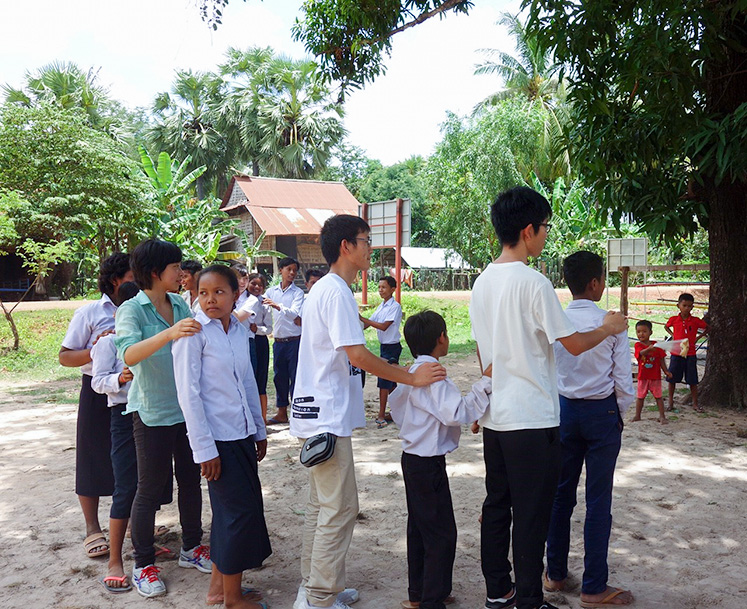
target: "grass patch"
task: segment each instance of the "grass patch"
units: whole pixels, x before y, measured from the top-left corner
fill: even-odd
[[[471,325],[469,315],[469,305],[465,303],[443,300],[426,298],[417,294],[402,292],[403,321],[409,316],[424,310],[428,309],[438,313],[445,319],[450,342],[449,353],[454,354],[463,354],[474,353],[476,349],[475,341],[471,338]],[[377,355],[379,352],[379,344],[376,331],[368,328],[365,333],[368,349]],[[369,294],[369,308],[363,313],[364,317],[369,317],[381,302],[379,295]],[[413,360],[403,336],[403,352],[400,364],[404,364]]]
[[[13,337],[9,326],[4,318],[0,319],[0,380],[17,379],[19,374],[29,380],[52,380],[73,379],[81,376],[78,368],[64,368],[59,364],[57,356],[68,325],[75,311],[67,309],[56,309],[40,311],[22,311],[14,313],[13,317],[20,335],[20,345],[18,350],[12,350]]]

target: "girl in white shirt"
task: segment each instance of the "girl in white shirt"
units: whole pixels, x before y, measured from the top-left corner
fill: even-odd
[[[203,270],[198,279],[198,295],[201,311],[196,318],[202,326],[202,332],[176,341],[173,347],[174,369],[179,402],[183,412],[195,463],[200,464],[202,474],[207,480],[213,515],[211,531],[211,555],[213,570],[207,597],[208,604],[225,603],[227,608],[266,609],[257,590],[241,588],[242,571],[258,567],[272,553],[263,512],[263,504],[257,465],[265,456],[267,443],[256,384],[250,358],[247,331],[232,313],[240,292],[236,274],[226,266],[214,265]]]

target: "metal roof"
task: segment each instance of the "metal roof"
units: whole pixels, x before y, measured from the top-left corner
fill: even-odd
[[[235,176],[229,185],[221,207],[223,211],[245,208],[264,231],[269,235],[318,235],[325,220],[335,214],[344,214],[358,215],[358,202],[341,182],[330,182]]]

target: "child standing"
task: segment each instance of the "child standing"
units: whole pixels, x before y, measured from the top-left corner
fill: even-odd
[[[187,260],[182,262],[180,266],[181,274],[180,283],[183,291],[181,296],[189,306],[193,314],[199,311],[199,302],[197,296],[196,281],[198,273],[202,270],[202,265],[198,262],[194,260]]]
[[[116,343],[119,358],[132,370],[134,378],[129,392],[127,412],[133,414],[133,433],[136,447],[138,470],[138,486],[132,507],[131,524],[135,563],[131,579],[139,594],[147,598],[166,594],[166,587],[155,564],[154,521],[164,489],[171,481],[172,463],[178,486],[178,500],[182,537],[179,565],[210,574],[212,566],[208,547],[202,545],[200,468],[193,462],[183,415],[178,403],[171,349],[172,341],[198,333],[201,327],[191,316],[191,312],[185,301],[175,293],[179,287],[181,251],[174,243],[151,239],[139,244],[132,253],[131,266],[141,292],[121,306],[116,315]]]
[[[400,387],[391,396],[390,403],[393,420],[399,427],[403,450],[401,461],[408,509],[407,540],[408,574],[408,601],[401,606],[424,609],[444,609],[444,602],[451,592],[457,533],[444,455],[459,447],[460,425],[475,421],[483,415],[489,404],[491,367],[464,398],[454,383],[448,378],[423,388]],[[411,372],[426,362],[436,362],[448,353],[449,341],[445,320],[433,311],[425,311],[409,317],[404,327],[405,339],[415,359]]]
[[[699,381],[697,367],[696,342],[708,333],[708,324],[700,318],[693,316],[691,312],[694,306],[694,297],[688,293],[682,293],[678,299],[677,307],[680,311],[678,315],[673,316],[666,322],[665,329],[675,340],[688,339],[688,350],[685,356],[670,355],[669,373],[670,371],[668,406],[667,410],[672,411],[674,407],[674,395],[676,384],[684,379],[685,383],[689,385],[691,391],[693,408],[697,412],[703,412],[697,401],[697,386]]]
[[[101,529],[98,515],[99,497],[112,495],[114,488],[114,479],[111,461],[111,439],[110,435],[111,413],[107,406],[107,396],[95,392],[91,387],[92,371],[91,349],[98,339],[114,330],[114,314],[119,303],[118,289],[122,284],[133,280],[129,254],[117,252],[101,262],[98,279],[98,286],[102,295],[100,300],[77,309],[69,325],[58,355],[60,365],[68,367],[80,367],[82,377],[76,428],[75,490],[85,519],[86,531],[84,549],[88,557],[93,558],[108,555],[109,545]]]
[[[194,459],[207,481],[213,515],[211,533],[212,576],[207,597],[208,604],[225,603],[226,607],[267,608],[256,591],[242,594],[241,579],[243,570],[259,567],[272,552],[264,518],[262,496],[257,464],[265,457],[267,445],[266,433],[250,356],[246,329],[231,313],[240,293],[238,279],[232,270],[222,265],[213,265],[204,269],[197,280],[201,311],[195,319],[203,326],[201,332],[177,341],[173,346],[174,371],[180,406],[183,412]]]
[[[601,328],[579,333],[565,314],[549,280],[527,266],[529,256],[536,257],[542,253],[550,226],[551,207],[545,198],[529,188],[518,187],[500,194],[491,208],[491,220],[502,247],[501,255],[483,271],[474,284],[470,306],[473,334],[483,361],[493,363],[493,389],[488,410],[482,418],[487,497],[482,508],[481,541],[482,568],[487,588],[486,609],[509,608],[515,599],[517,609],[532,609],[551,606],[543,600],[542,581],[543,557],[553,499],[557,488],[560,458],[559,425],[559,405],[553,343],[559,340],[574,356],[594,347],[607,337],[622,332],[628,325],[620,313],[608,313]],[[515,591],[511,579],[511,563],[508,557],[513,528]]]
[[[276,414],[266,422],[269,424],[288,423],[288,406],[293,395],[296,374],[301,333],[301,327],[294,322],[299,317],[304,300],[304,292],[293,283],[300,267],[296,260],[287,256],[279,260],[278,264],[282,282],[266,291],[265,304],[273,308],[273,361],[274,383],[276,391],[277,409]]]
[[[661,382],[661,372],[663,371],[668,380],[673,377],[667,368],[665,362],[666,352],[659,348],[655,347],[655,341],[651,341],[652,325],[649,320],[641,320],[636,323],[636,332],[638,340],[634,347],[634,353],[638,365],[637,388],[635,409],[635,416],[631,422],[640,421],[643,406],[646,395],[650,391],[655,399],[659,413],[659,421],[662,425],[667,423],[664,407]]]
[[[378,284],[379,294],[383,302],[377,307],[369,319],[363,317],[359,318],[364,324],[364,328],[375,327],[380,344],[380,356],[391,364],[399,364],[402,348],[400,341],[401,337],[399,330],[402,318],[402,306],[392,297],[398,284],[392,276],[388,276],[381,279]],[[396,383],[380,377],[377,382],[380,404],[378,416],[376,422],[378,428],[385,428],[392,416],[387,414],[386,409],[389,394],[397,387]]]
[[[547,570],[544,580],[545,591],[563,590],[568,573],[571,519],[576,503],[577,489],[582,469],[586,468],[586,513],[584,527],[584,566],[580,603],[581,607],[597,607],[605,605],[629,605],[634,599],[629,591],[608,586],[608,549],[612,520],[611,510],[614,472],[621,445],[623,422],[622,416],[633,401],[632,372],[627,332],[608,336],[595,347],[575,356],[559,341],[554,346],[560,407],[560,438],[561,458],[560,477],[555,494],[547,538]],[[594,304],[601,299],[605,288],[604,264],[601,257],[591,252],[580,251],[564,259],[563,274],[574,299],[564,311],[578,332],[589,332],[601,327],[607,313]]]
[[[255,334],[255,344],[257,363],[255,370],[255,378],[258,389],[263,418],[266,422],[267,414],[267,390],[269,359],[269,336],[273,330],[271,308],[264,304],[264,293],[267,287],[267,280],[265,276],[259,273],[251,273],[249,277],[248,291],[256,297],[254,322],[250,324],[250,328]]]

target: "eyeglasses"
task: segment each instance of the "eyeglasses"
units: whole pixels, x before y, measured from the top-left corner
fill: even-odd
[[[356,237],[355,240],[357,241],[361,241],[363,242],[370,248],[372,244],[372,242],[370,238],[360,238]]]
[[[539,226],[543,226],[546,228],[546,232],[548,232],[549,233],[553,225],[550,223],[540,223]]]

